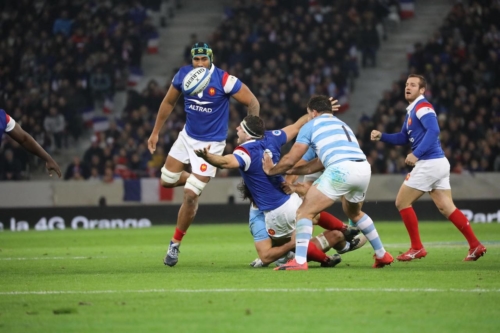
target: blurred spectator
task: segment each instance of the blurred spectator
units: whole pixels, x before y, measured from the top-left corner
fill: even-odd
[[[116,89],[125,87],[130,66],[140,67],[143,49],[151,35],[155,32],[155,27],[151,24],[145,4],[148,0],[127,2],[107,1],[44,1],[42,7],[40,2],[25,0],[5,0],[0,2],[1,17],[0,22],[0,103],[45,149],[54,145],[58,150],[67,145],[66,125],[72,139],[78,142],[84,131],[83,111],[94,107],[94,99],[102,100],[107,97],[111,98]],[[58,110],[58,115],[54,116],[53,107]],[[0,159],[5,150],[0,147]]]
[[[90,171],[88,166],[85,163],[81,162],[80,158],[77,156],[73,158],[73,163],[69,164],[64,175],[64,179],[67,180],[74,179],[75,175],[77,174],[81,177],[85,179],[88,179],[90,175]]]
[[[0,178],[3,180],[20,180],[21,178],[22,165],[20,161],[14,155],[13,150],[7,149],[4,153],[3,157],[0,161],[0,173],[1,171]]]
[[[49,113],[44,120],[44,128],[48,134],[53,138],[53,142],[55,142],[56,151],[59,152],[62,148],[63,137],[65,133],[64,134],[66,125],[64,117],[59,113],[57,107],[51,107]]]

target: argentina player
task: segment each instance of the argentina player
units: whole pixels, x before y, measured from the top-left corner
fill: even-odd
[[[373,268],[380,268],[393,263],[393,258],[384,248],[374,224],[370,217],[361,210],[371,175],[371,168],[352,131],[346,124],[334,116],[327,96],[313,96],[308,103],[307,111],[312,120],[302,127],[295,142],[290,151],[275,165],[269,157],[264,155],[263,167],[266,174],[271,175],[283,174],[297,163],[311,146],[319,158],[315,166],[308,173],[315,172],[325,168],[324,172],[307,192],[303,202],[297,211],[296,256],[286,264],[276,268],[278,270],[307,270],[306,251],[312,232],[312,220],[315,215],[329,207],[337,200],[343,198],[343,209],[348,218],[350,218],[368,239],[375,251]]]
[[[396,197],[396,206],[400,213],[411,240],[411,246],[409,250],[396,258],[400,261],[409,261],[425,257],[427,253],[421,241],[418,228],[418,220],[412,206],[424,193],[428,192],[441,213],[454,224],[467,240],[469,244],[469,252],[463,261],[475,261],[486,253],[486,249],[476,237],[466,217],[453,203],[450,182],[450,165],[442,150],[439,137],[440,131],[436,115],[432,105],[427,101],[423,95],[426,89],[426,81],[423,76],[412,74],[407,79],[405,91],[405,97],[409,104],[406,117],[400,133],[388,134],[373,130],[371,134],[371,140],[384,142],[396,145],[404,145],[411,142],[413,152],[406,157],[406,164],[415,167],[406,177]]]
[[[182,83],[184,78],[193,68],[204,67],[210,70],[211,78],[207,87],[197,95],[184,97],[184,109],[186,113],[186,122],[185,126],[174,143],[168,155],[164,166],[161,170],[161,183],[163,187],[171,188],[184,185],[184,198],[178,214],[176,228],[164,260],[164,265],[173,266],[178,262],[180,244],[195,216],[198,205],[198,198],[206,185],[216,173],[216,168],[212,166],[194,154],[194,149],[199,149],[211,144],[211,152],[218,155],[223,153],[228,128],[229,114],[229,101],[231,97],[242,104],[248,107],[248,114],[258,116],[260,108],[259,102],[249,88],[237,78],[220,69],[213,64],[213,55],[212,50],[207,43],[195,43],[191,49],[192,59],[192,64],[179,69],[173,79],[170,87],[160,106],[154,127],[148,142],[149,152],[154,153],[157,144],[160,131],[175,106],[182,92]],[[183,170],[186,164],[191,164],[191,174]]]

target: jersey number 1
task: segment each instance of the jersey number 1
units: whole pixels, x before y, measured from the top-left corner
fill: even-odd
[[[344,125],[342,125],[342,127],[346,135],[349,142],[352,142],[351,138]]]

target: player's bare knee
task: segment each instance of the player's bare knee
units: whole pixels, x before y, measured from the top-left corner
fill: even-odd
[[[181,176],[182,172],[175,173],[168,170],[164,167],[162,167],[161,172],[161,185],[166,188],[170,188],[175,187]]]

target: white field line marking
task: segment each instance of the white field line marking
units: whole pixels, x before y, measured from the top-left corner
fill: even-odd
[[[431,292],[435,293],[446,292],[473,293],[499,293],[500,289],[458,289],[452,288],[448,289],[436,288],[299,288],[295,289],[277,288],[265,288],[247,289],[229,288],[227,289],[157,289],[135,290],[110,290],[66,291],[8,291],[0,292],[0,295],[49,295],[72,294],[108,294],[131,293],[221,293],[258,292],[273,293],[296,292],[329,292],[333,293],[340,292],[365,292],[408,293],[414,293]]]
[[[10,257],[4,258],[0,258],[0,260],[9,261],[14,261],[19,260],[17,261],[28,260],[62,260],[69,259],[73,260],[92,259],[99,259],[108,258],[105,256],[77,256],[75,257],[16,257],[12,258]]]

